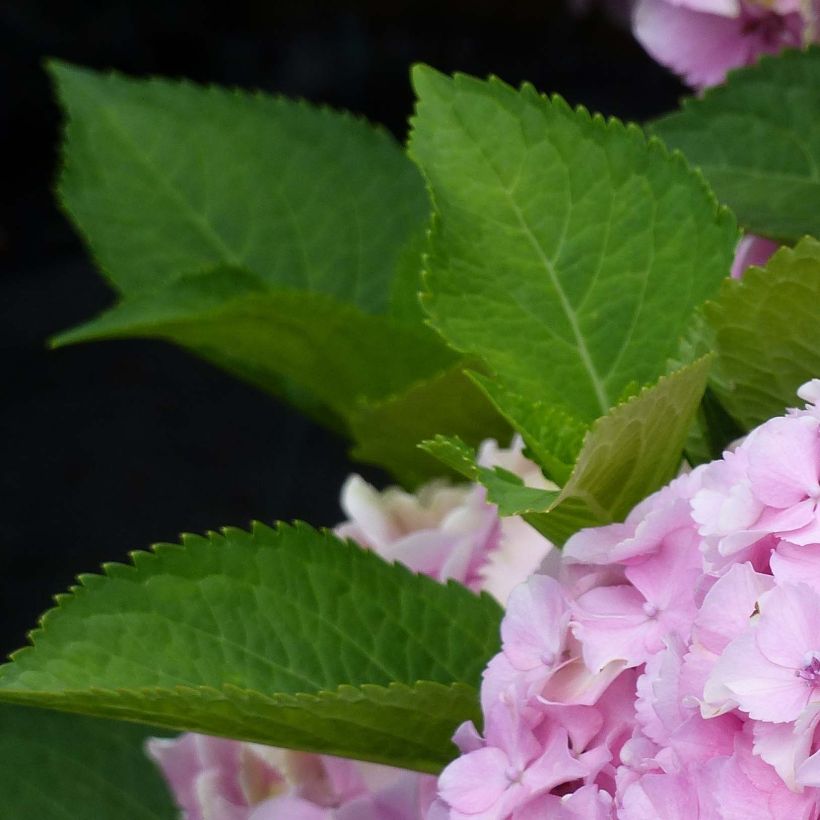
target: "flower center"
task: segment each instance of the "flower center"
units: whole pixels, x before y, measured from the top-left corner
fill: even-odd
[[[652,618],[656,617],[659,611],[658,607],[654,604],[648,601],[643,604],[642,608],[645,614],[648,618]]]
[[[522,774],[521,770],[514,766],[509,766],[505,771],[505,775],[511,784],[512,783],[520,782]]]
[[[820,652],[816,651],[806,652],[806,654],[803,659],[804,663],[803,667],[795,672],[796,677],[801,679],[811,686],[820,684]]]

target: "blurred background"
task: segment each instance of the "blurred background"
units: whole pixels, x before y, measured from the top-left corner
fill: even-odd
[[[346,475],[355,470],[382,487],[387,477],[348,460],[345,442],[299,416],[295,411],[172,346],[154,341],[105,342],[49,352],[45,342],[52,334],[87,319],[112,303],[113,295],[95,272],[80,241],[55,203],[52,190],[59,164],[60,115],[41,65],[46,56],[142,75],[153,73],[281,93],[352,110],[384,125],[402,140],[413,101],[406,74],[413,61],[481,75],[492,73],[515,85],[525,79],[598,112],[641,121],[674,107],[684,88],[640,50],[626,28],[591,3],[470,1],[406,2],[207,2],[188,0],[88,3],[3,0],[0,6],[0,431],[0,645],[3,654],[23,644],[38,615],[80,574],[155,542],[222,525],[299,518],[330,527],[342,519],[337,493]]]

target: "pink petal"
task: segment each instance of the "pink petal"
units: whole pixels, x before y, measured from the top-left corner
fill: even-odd
[[[731,277],[740,279],[747,269],[752,266],[761,267],[765,266],[769,259],[779,247],[778,243],[762,237],[747,233],[740,241],[736,250],[735,256],[731,271]]]
[[[718,654],[747,627],[761,595],[772,588],[774,581],[770,576],[755,572],[750,563],[733,565],[726,574],[720,578],[707,594],[695,620],[693,636],[705,648]]]
[[[639,0],[633,15],[633,29],[636,37],[651,56],[683,77],[689,85],[698,88],[714,85],[723,81],[728,70],[746,64],[749,56],[749,50],[737,19],[713,14],[708,14],[673,4],[664,0]]]
[[[501,625],[504,654],[517,669],[524,671],[541,667],[553,667],[560,661],[569,618],[569,611],[563,589],[557,581],[549,576],[535,575],[515,589],[509,599],[506,613]]]
[[[748,473],[752,489],[756,496],[767,505],[780,508],[786,508],[805,500],[809,496],[820,496],[820,484],[817,479],[820,474],[820,438],[817,420],[805,416],[773,419],[757,429],[748,449],[749,468]]]
[[[810,693],[804,682],[795,676],[795,669],[778,665],[769,660],[759,649],[754,630],[748,630],[728,646],[717,663],[705,687],[704,698],[708,705],[720,708],[721,689],[727,690],[742,710],[755,719],[777,722],[792,721],[799,715],[806,704]]]
[[[807,653],[820,650],[820,595],[805,584],[784,584],[768,593],[761,601],[761,613],[757,634],[757,645],[769,661],[788,668],[793,671],[799,669],[805,661]]]
[[[501,797],[510,784],[506,772],[510,764],[508,758],[500,749],[489,747],[468,754],[456,759],[445,768],[439,779],[439,796],[454,809],[464,813],[475,814],[489,810]]]

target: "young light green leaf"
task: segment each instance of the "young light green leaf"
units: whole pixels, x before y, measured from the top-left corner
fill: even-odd
[[[539,514],[546,513],[553,505],[559,494],[558,492],[525,485],[520,477],[500,467],[489,468],[478,464],[475,451],[458,437],[438,435],[432,439],[422,442],[420,448],[436,458],[451,469],[472,481],[481,483],[487,488],[487,500],[497,505],[499,514],[505,516],[520,515],[539,530],[540,521]]]
[[[272,392],[278,392],[283,380],[304,389],[346,421],[364,397],[375,401],[401,390],[409,383],[431,377],[454,363],[456,356],[424,328],[365,313],[358,308],[322,294],[266,287],[258,278],[242,270],[221,268],[180,278],[161,289],[128,299],[85,325],[56,337],[56,345],[96,339],[137,336],[165,338],[183,345]]]
[[[572,109],[558,97],[547,99],[527,85],[518,92],[494,78],[486,82],[462,75],[450,78],[421,66],[412,75],[419,98],[409,150],[428,180],[436,211],[427,266],[425,305],[436,328],[458,349],[482,357],[508,388],[528,400],[560,406],[586,424],[608,411],[629,384],[653,382],[662,372],[696,306],[713,294],[729,271],[737,238],[733,217],[719,207],[699,175],[657,141],[647,142],[639,129]]]
[[[733,209],[742,225],[749,231],[784,241],[795,241],[805,234],[820,234],[820,101],[816,93],[820,82],[820,49],[814,47],[804,51],[787,51],[777,56],[767,56],[754,66],[732,72],[726,83],[707,90],[703,95],[685,100],[681,111],[664,117],[652,124],[651,130],[673,148],[680,149],[690,162],[700,167],[720,199]]]
[[[545,470],[549,478],[560,485],[567,481],[581,448],[587,427],[558,406],[552,406],[536,401],[529,401],[507,389],[497,381],[472,372],[472,377],[496,408],[522,436],[527,448],[527,454]]]
[[[161,731],[117,722],[64,714],[27,707],[4,705],[0,707],[0,786],[3,796],[0,806],[0,817],[4,820],[22,820],[27,817],[43,820],[174,820],[179,814],[158,771],[144,753],[144,742],[150,735],[163,735]]]
[[[713,376],[713,387],[720,400],[735,420],[747,431],[798,402],[794,391],[804,382],[820,376],[820,326],[816,309],[820,303],[820,242],[807,237],[793,249],[783,248],[774,255],[765,269],[753,268],[747,271],[742,280],[726,280],[717,300],[705,306],[709,337],[707,341],[717,353]]]
[[[129,295],[144,294],[185,274],[221,265],[246,269],[274,288],[292,288],[333,296],[374,314],[387,311],[394,268],[401,247],[424,225],[429,209],[420,176],[389,134],[349,115],[265,95],[157,79],[141,80],[94,72],[54,60],[49,67],[68,118],[59,193],[64,206],[87,239],[97,262],[119,292]]]
[[[45,617],[30,646],[0,670],[0,700],[139,721],[307,750],[361,758],[435,772],[455,754],[449,738],[460,721],[478,717],[477,688],[485,662],[497,651],[501,607],[487,596],[478,597],[456,584],[444,586],[397,565],[389,565],[374,554],[303,525],[273,529],[257,524],[251,533],[233,529],[205,537],[185,536],[182,546],[160,545],[151,553],[134,553],[132,566],[108,565],[104,576],[88,576]]]
[[[429,379],[418,382],[402,392],[379,402],[362,404],[350,419],[351,432],[356,444],[352,452],[354,459],[384,466],[405,485],[414,486],[427,479],[441,475],[441,465],[415,445],[442,432],[460,437],[475,447],[484,439],[491,438],[506,445],[512,436],[510,428],[487,400],[485,396],[463,372],[463,366],[459,363]]]
[[[660,379],[657,384],[642,391],[594,423],[587,434],[571,475],[558,493],[524,486],[519,478],[497,468],[493,470],[476,464],[474,451],[456,438],[438,437],[421,445],[430,453],[471,480],[483,483],[488,489],[488,499],[498,504],[501,515],[520,515],[541,533],[560,545],[578,529],[621,521],[634,505],[671,479],[680,465],[683,448],[706,386],[712,356],[707,356]]]
[[[596,526],[624,519],[633,506],[669,481],[680,467],[682,452],[706,386],[713,356],[708,355],[662,378],[594,423],[586,437],[572,474],[551,510],[540,524],[538,529],[557,543],[563,543],[567,537],[585,526]]]

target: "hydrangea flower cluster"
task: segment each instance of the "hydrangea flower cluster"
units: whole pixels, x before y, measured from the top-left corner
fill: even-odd
[[[460,727],[455,738],[463,754],[440,775],[438,799],[429,816],[459,820],[524,820],[537,817],[635,820],[711,818],[789,818],[809,820],[820,817],[820,379],[799,389],[807,408],[764,423],[724,457],[681,476],[637,506],[623,523],[578,532],[548,573],[534,575],[511,595],[502,627],[503,650],[489,664],[482,684],[483,736],[471,724]]]
[[[314,755],[189,733],[172,740],[154,739],[148,742],[148,753],[162,769],[186,820],[418,820],[425,817],[436,796],[436,777],[324,755]],[[504,604],[512,590],[539,567],[553,545],[517,517],[500,519],[495,506],[487,502],[485,489],[479,485],[454,486],[444,481],[433,481],[412,494],[394,486],[380,492],[355,474],[346,481],[341,492],[341,506],[349,518],[335,529],[338,535],[352,539],[390,560],[442,581],[453,578],[475,591],[486,590]],[[499,466],[520,476],[530,487],[553,488],[536,465],[523,456],[523,443],[517,437],[510,448],[500,448],[494,440],[483,442],[478,459],[483,466]]]

